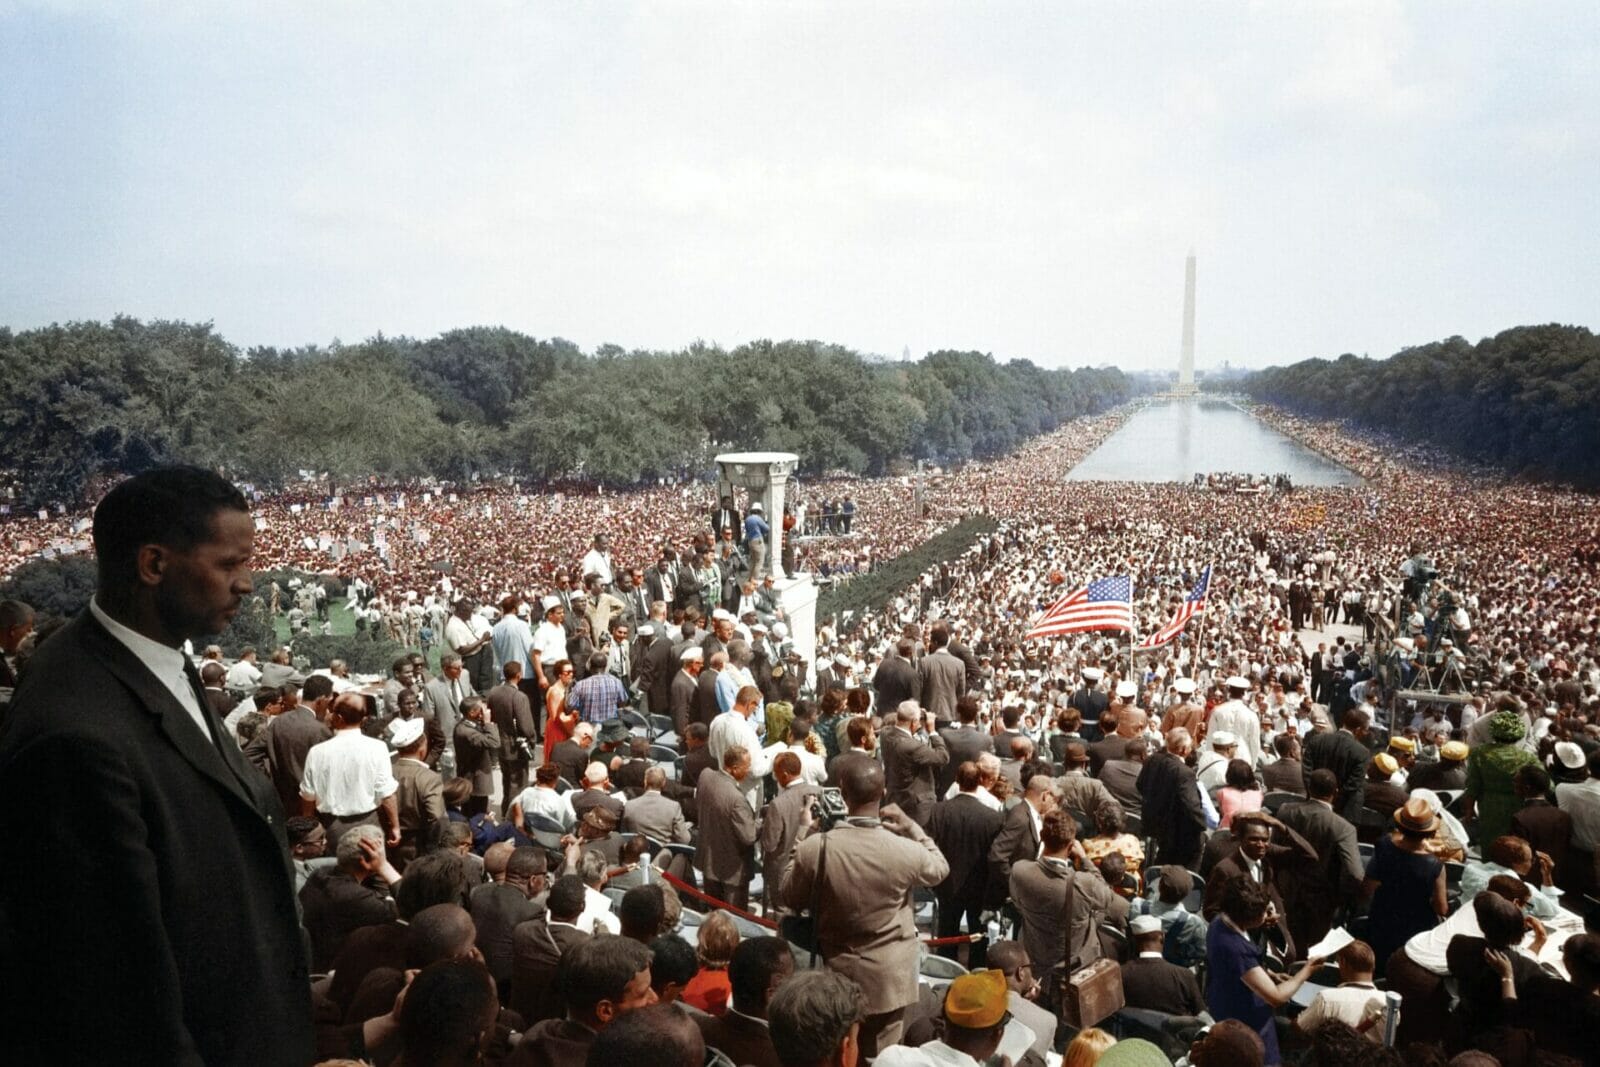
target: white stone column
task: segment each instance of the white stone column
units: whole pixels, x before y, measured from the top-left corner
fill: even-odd
[[[719,499],[740,488],[748,491],[753,501],[760,501],[771,532],[767,542],[767,556],[780,604],[786,617],[790,640],[809,667],[814,664],[816,654],[815,611],[818,593],[809,575],[786,575],[783,565],[783,523],[787,484],[798,465],[798,456],[790,453],[729,453],[717,455]]]

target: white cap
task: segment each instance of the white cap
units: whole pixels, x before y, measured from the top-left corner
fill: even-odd
[[[1574,742],[1564,741],[1557,743],[1554,750],[1556,761],[1563,767],[1570,770],[1577,770],[1586,766],[1587,760],[1582,748]]]
[[[848,668],[853,666],[853,661],[846,655],[840,654],[835,656],[834,661],[838,665]]]
[[[640,637],[650,637],[654,635],[654,628],[649,624],[643,624],[637,627],[636,635]]]
[[[1232,732],[1225,730],[1218,730],[1210,735],[1210,740],[1213,748],[1236,746],[1238,743],[1238,739]]]
[[[1185,677],[1180,677],[1173,682],[1173,689],[1180,694],[1187,695],[1192,694],[1197,688],[1195,681],[1193,679]]]
[[[737,621],[735,617],[729,612],[719,607],[712,612],[711,618],[714,620]]]
[[[1136,696],[1138,691],[1137,685],[1131,681],[1125,680],[1118,683],[1116,690],[1116,694],[1119,698],[1126,699]]]
[[[1097,682],[1103,677],[1103,673],[1099,668],[1093,667],[1084,667],[1081,672],[1082,676],[1086,681],[1093,682]]]
[[[1146,914],[1135,917],[1129,923],[1129,932],[1133,937],[1162,932],[1161,920],[1158,916]]]
[[[693,645],[683,650],[680,654],[680,660],[686,662],[704,659],[704,653],[700,646]]]
[[[425,728],[425,720],[419,716],[408,719],[396,719],[390,725],[388,730],[391,744],[397,750],[406,748],[417,741],[423,735]]]
[[[759,622],[756,622],[750,626],[751,633],[767,633],[768,629],[765,625]]]
[[[786,638],[788,634],[787,626],[781,622],[774,623],[771,631],[774,636],[780,639]]]
[[[562,602],[559,596],[552,594],[544,597],[541,601],[542,611],[546,614],[554,608],[562,606]]]
[[[752,512],[762,512],[764,509],[762,504],[758,501],[751,504],[749,510]]]
[[[1246,689],[1250,689],[1250,682],[1246,679],[1237,675],[1228,677],[1225,684],[1229,688]]]

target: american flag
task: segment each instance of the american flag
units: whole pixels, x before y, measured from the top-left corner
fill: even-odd
[[[1023,638],[1029,640],[1078,632],[1105,630],[1122,630],[1131,632],[1133,628],[1131,575],[1094,579],[1085,587],[1067,595],[1050,606]]]
[[[1212,569],[1208,564],[1192,591],[1179,607],[1172,620],[1162,628],[1139,643],[1138,648],[1147,649],[1159,647],[1174,640],[1182,631],[1191,617],[1204,610]]]

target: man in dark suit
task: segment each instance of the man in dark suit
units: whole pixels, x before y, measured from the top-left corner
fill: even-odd
[[[933,729],[933,715],[910,701],[901,704],[895,712],[896,724],[885,729],[879,739],[887,788],[887,802],[896,805],[918,824],[925,823],[936,800],[935,777],[937,770],[948,762],[949,754],[942,739]]]
[[[512,972],[510,1005],[529,1026],[544,1020],[561,1018],[565,1012],[562,994],[555,981],[557,967],[561,959],[573,946],[588,941],[591,935],[579,929],[576,924],[584,910],[586,901],[585,885],[577,874],[570,874],[556,880],[547,898],[545,914],[518,924],[512,932]]]
[[[580,722],[574,729],[573,736],[555,745],[551,752],[550,761],[561,768],[561,776],[573,788],[581,788],[584,774],[590,761],[595,733],[594,724]]]
[[[1157,840],[1160,863],[1190,866],[1199,858],[1206,822],[1194,772],[1185,762],[1194,744],[1186,729],[1176,728],[1166,734],[1166,750],[1149,757],[1136,783],[1143,798],[1142,819],[1144,827]]]
[[[684,750],[687,731],[690,724],[700,722],[696,712],[698,700],[698,680],[703,670],[705,656],[697,645],[685,649],[677,656],[679,667],[671,678],[669,693],[669,710],[679,742],[680,750]],[[671,646],[664,637],[660,641]]]
[[[820,787],[807,784],[802,777],[802,766],[798,753],[790,751],[777,753],[772,762],[772,774],[778,786],[777,796],[765,806],[758,840],[763,867],[763,879],[767,894],[767,916],[785,910],[777,894],[788,865],[790,854],[798,835],[803,817],[820,792]]]
[[[1072,693],[1068,704],[1079,712],[1081,722],[1087,724],[1098,723],[1109,706],[1109,694],[1098,686],[1104,674],[1098,667],[1084,667],[1081,672],[1083,685]]]
[[[896,708],[904,701],[920,699],[920,686],[917,671],[911,662],[915,644],[908,638],[902,637],[897,642],[893,654],[886,656],[878,666],[874,674],[872,684],[875,694],[875,706],[880,710]]]
[[[998,907],[1007,897],[1011,869],[1016,863],[1038,858],[1040,846],[1040,828],[1043,817],[1055,808],[1054,781],[1047,776],[1039,775],[1029,781],[1022,801],[1005,812],[1001,828],[990,848],[988,856],[989,871],[988,886],[990,907]]]
[[[246,747],[245,755],[260,765],[256,752],[265,758],[274,787],[286,812],[299,809],[300,786],[303,776],[306,755],[311,747],[334,736],[324,721],[333,696],[332,678],[322,675],[314,675],[308,678],[302,693],[303,703],[272,718]]]
[[[220,662],[208,661],[199,670],[204,689],[204,694],[212,710],[221,718],[225,718],[237,704],[237,699],[225,688],[227,670]],[[14,677],[9,684],[15,686]]]
[[[517,847],[507,840],[491,846],[485,855],[485,869],[496,880],[474,887],[469,898],[469,908],[476,934],[475,941],[486,965],[503,995],[508,991],[513,969],[513,940],[515,929],[523,923],[539,918],[546,910],[534,900],[545,892],[548,860],[544,849],[529,846]]]
[[[1298,738],[1285,733],[1274,737],[1273,746],[1278,758],[1275,762],[1265,765],[1260,773],[1264,790],[1268,793],[1287,792],[1303,796],[1306,792],[1306,778],[1300,758],[1301,748]]]
[[[1340,731],[1316,731],[1305,741],[1303,766],[1308,779],[1313,771],[1324,768],[1333,772],[1340,785],[1340,794],[1335,807],[1351,823],[1359,822],[1365,794],[1367,765],[1371,755],[1365,742],[1369,732],[1370,720],[1369,714],[1357,706],[1345,711]]]
[[[962,764],[970,761],[975,762],[982,753],[996,751],[994,738],[978,729],[976,725],[979,703],[976,696],[969,694],[960,698],[956,704],[957,724],[941,728],[937,731],[949,752],[949,761],[938,770],[937,781],[938,796],[945,796],[956,776],[956,770]]]
[[[1528,765],[1518,769],[1513,778],[1513,786],[1517,795],[1523,799],[1524,806],[1511,816],[1511,833],[1528,841],[1537,856],[1540,852],[1550,857],[1554,871],[1566,874],[1570,862],[1569,857],[1572,842],[1573,820],[1569,814],[1549,802],[1550,776],[1543,768]]]
[[[490,720],[499,732],[500,741],[499,760],[502,772],[502,792],[501,817],[506,816],[512,804],[529,783],[530,760],[518,743],[521,738],[531,746],[537,735],[537,725],[529,698],[521,688],[522,668],[520,661],[514,660],[502,666],[503,683],[491,688],[484,696]]]
[[[1214,919],[1219,912],[1228,885],[1236,879],[1250,879],[1266,887],[1272,906],[1266,924],[1260,929],[1263,937],[1275,940],[1282,948],[1285,961],[1298,959],[1297,945],[1289,926],[1287,907],[1280,890],[1280,871],[1296,863],[1317,863],[1319,857],[1307,841],[1276,818],[1264,812],[1251,812],[1234,817],[1232,829],[1238,847],[1234,854],[1219,861],[1208,874],[1202,913],[1206,920]],[[1276,831],[1282,843],[1273,840]]]
[[[709,726],[714,719],[723,712],[717,698],[717,680],[721,672],[727,665],[727,653],[723,651],[706,658],[706,665],[696,679],[696,687],[694,707],[694,720]]]
[[[1342,904],[1356,900],[1364,874],[1355,827],[1332,809],[1338,793],[1338,783],[1330,770],[1314,771],[1310,778],[1310,799],[1284,803],[1276,813],[1282,823],[1305,838],[1318,855],[1316,864],[1292,863],[1279,872],[1279,885],[1287,906],[1290,929],[1296,942],[1307,947],[1318,943],[1331,927],[1333,915]]]
[[[1099,778],[1113,798],[1117,800],[1128,814],[1142,816],[1143,797],[1138,790],[1138,778],[1149,755],[1149,744],[1145,738],[1137,737],[1123,741],[1121,755],[1117,758],[1107,760],[1100,770]]]
[[[709,729],[704,723],[693,723],[688,726],[685,737],[687,751],[683,758],[683,784],[692,789],[697,788],[700,776],[708,769],[714,765],[708,745]],[[698,822],[695,812],[690,810],[688,801],[684,801],[686,814],[692,822]]]
[[[1166,960],[1163,955],[1164,934],[1160,918],[1154,915],[1141,915],[1130,921],[1129,930],[1136,954],[1134,958],[1120,965],[1125,999],[1127,1007],[1182,1016],[1196,1016],[1206,1008],[1194,972]]]
[[[310,1020],[309,969],[298,924],[282,807],[269,780],[249,766],[202,693],[201,680],[181,648],[186,640],[225,630],[251,586],[254,527],[243,494],[216,474],[195,468],[164,468],[123,481],[100,502],[93,521],[99,588],[89,608],[37,649],[17,688],[0,737],[0,824],[11,838],[49,841],[53,863],[8,863],[0,873],[0,909],[7,915],[7,947],[1,955],[8,1059],[20,1063],[75,1061],[193,1065],[218,1063],[303,1064],[315,1059]],[[69,803],[39,801],[63,796],[62,768],[71,768]]]
[[[975,796],[979,783],[979,771],[975,762],[968,760],[959,765],[955,779],[959,792],[954,798],[934,804],[925,828],[949,864],[950,871],[934,890],[939,904],[936,937],[950,937],[959,933],[961,920],[965,916],[969,933],[981,932],[980,914],[988,903],[988,857],[1002,826],[1002,813],[987,806]],[[983,969],[985,942],[971,945],[970,968]],[[956,945],[940,947],[939,954],[956,959]]]
[[[741,940],[728,965],[728,977],[731,988],[731,1007],[721,1015],[695,1015],[695,1021],[699,1026],[706,1045],[722,1052],[734,1063],[746,1067],[782,1067],[783,1062],[777,1054],[767,1022],[767,1009],[773,994],[794,972],[794,959],[787,942],[777,937],[767,936]]]

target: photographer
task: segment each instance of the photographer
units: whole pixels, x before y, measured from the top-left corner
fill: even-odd
[[[919,947],[911,894],[912,888],[936,886],[950,872],[948,863],[928,835],[899,808],[883,804],[885,788],[882,767],[866,762],[851,764],[840,778],[849,817],[825,834],[814,832],[811,808],[802,808],[800,835],[778,893],[779,902],[793,910],[810,908],[815,917],[818,946],[828,968],[855,980],[865,992],[867,1017],[861,1026],[860,1049],[870,1057],[900,1040],[906,1008],[916,1002]]]

